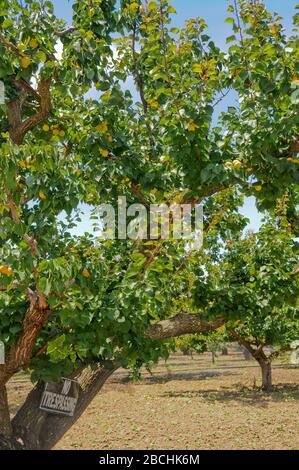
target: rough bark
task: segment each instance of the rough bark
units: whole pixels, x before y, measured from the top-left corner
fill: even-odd
[[[80,386],[79,397],[74,416],[70,417],[52,414],[46,412],[39,409],[42,393],[45,385],[42,382],[38,383],[29,394],[25,402],[16,415],[11,424],[13,432],[12,436],[0,436],[0,450],[19,449],[28,450],[51,450],[63,436],[74,424],[79,418],[103,386],[112,373],[117,369],[118,365],[114,365],[111,369],[101,368],[94,370],[88,367],[74,375]]]
[[[3,437],[9,439],[12,435],[12,428],[10,420],[9,405],[8,407],[7,391],[5,385],[4,387],[0,387],[0,427],[1,433]]]
[[[152,325],[146,334],[146,336],[152,339],[158,340],[177,337],[186,334],[198,333],[210,331],[214,330],[224,325],[227,320],[223,316],[211,322],[201,320],[199,316],[192,314],[182,313],[174,317],[160,322]]]
[[[268,393],[272,390],[272,372],[271,361],[268,360],[263,357],[258,357],[260,358],[256,358],[261,368],[262,374],[262,390]]]
[[[24,448],[21,443],[20,443],[12,436],[11,438],[7,438],[3,435],[0,435],[0,451],[9,450],[9,451],[14,450],[24,450]]]
[[[39,107],[36,113],[23,121],[22,118],[22,110],[28,94],[32,95],[32,91],[30,89],[22,87],[22,92],[13,100],[8,103],[7,108],[7,114],[9,125],[9,131],[11,140],[17,145],[21,145],[27,133],[48,118],[52,106],[51,101],[50,86],[52,81],[51,77],[44,80],[42,78],[38,84],[36,96],[39,103]],[[19,88],[20,84],[18,81],[17,87]]]
[[[4,387],[5,385],[12,376],[20,370],[28,367],[31,359],[32,351],[39,333],[41,329],[48,319],[51,313],[47,305],[39,305],[40,297],[36,295],[35,299],[31,304],[25,315],[22,332],[15,346],[10,351],[6,363],[0,366],[0,387]]]
[[[73,417],[66,417],[58,415],[50,414],[39,409],[44,384],[39,382],[29,394],[25,402],[12,421],[12,425],[13,435],[8,439],[3,436],[0,439],[0,449],[16,449],[20,448],[38,450],[47,450],[52,449],[80,417],[111,375],[119,366],[116,363],[111,369],[100,368],[96,370],[89,368],[79,371],[72,376],[79,382],[80,388],[78,403]],[[196,333],[216,329],[225,323],[225,318],[220,318],[213,322],[208,322],[202,321],[197,315],[181,314],[171,319],[167,320],[151,326],[146,334],[147,337],[156,340],[174,337],[189,333]]]

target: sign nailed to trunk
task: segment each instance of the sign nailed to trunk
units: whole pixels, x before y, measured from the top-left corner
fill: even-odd
[[[79,385],[76,381],[68,379],[63,379],[62,382],[56,383],[46,383],[44,392],[43,393],[40,406],[41,410],[51,413],[59,414],[67,416],[73,416],[76,406],[78,400],[79,390]]]

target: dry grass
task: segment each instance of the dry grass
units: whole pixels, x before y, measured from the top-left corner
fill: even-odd
[[[299,449],[299,415],[298,411],[299,387],[299,368],[274,368],[273,375],[275,387],[273,393],[266,395],[259,390],[260,374],[254,362],[245,362],[239,353],[234,353],[227,357],[220,356],[212,367],[209,355],[197,356],[193,359],[183,356],[173,356],[167,366],[160,364],[155,370],[153,376],[145,372],[143,380],[136,383],[129,382],[126,371],[119,371],[113,376],[77,423],[67,434],[59,444],[56,449],[147,449],[197,449]],[[19,404],[28,390],[29,384],[21,382],[10,396],[14,407]]]

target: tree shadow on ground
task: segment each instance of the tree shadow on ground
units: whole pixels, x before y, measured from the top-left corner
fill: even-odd
[[[284,402],[288,400],[299,400],[299,386],[292,384],[278,384],[273,387],[273,391],[269,393],[264,392],[259,388],[252,388],[244,387],[241,383],[233,384],[234,390],[230,387],[223,387],[219,390],[215,389],[195,390],[164,392],[160,395],[161,398],[178,397],[194,398],[199,397],[209,402],[217,402],[215,401],[225,402],[236,401],[242,404],[264,408],[268,407],[269,403],[274,402]]]
[[[169,373],[158,374],[154,374],[149,376],[141,376],[140,380],[133,382],[137,385],[163,384],[172,381],[204,380],[221,376],[225,376],[238,375],[236,372],[226,371],[221,372],[217,371],[210,371],[200,372],[192,371],[185,373],[180,372],[174,373],[170,371]],[[128,376],[119,378],[115,374],[113,382],[123,383],[127,383],[132,381],[132,377],[128,375]]]

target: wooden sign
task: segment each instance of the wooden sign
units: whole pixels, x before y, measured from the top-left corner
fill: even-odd
[[[44,392],[43,393],[40,406],[40,409],[49,413],[58,414],[68,416],[73,416],[74,414],[78,399],[79,393],[79,385],[76,381],[69,379],[63,379],[62,382],[56,383],[52,382],[46,383]]]

